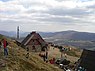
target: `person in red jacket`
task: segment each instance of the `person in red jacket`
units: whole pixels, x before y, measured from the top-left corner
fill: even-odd
[[[3,43],[4,51],[4,56],[8,57],[6,56],[8,56],[8,51],[7,47],[8,43],[7,43],[6,39],[3,39]]]
[[[50,64],[54,64],[55,62],[55,58],[49,60],[50,62]]]

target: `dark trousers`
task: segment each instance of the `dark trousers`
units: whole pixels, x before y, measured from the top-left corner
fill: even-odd
[[[8,54],[8,49],[6,48],[4,48],[4,56],[7,56]]]

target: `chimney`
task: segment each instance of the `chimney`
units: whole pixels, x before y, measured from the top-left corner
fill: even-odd
[[[32,31],[31,34],[35,34],[36,32],[37,31]]]

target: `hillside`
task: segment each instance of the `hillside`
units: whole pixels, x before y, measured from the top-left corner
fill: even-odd
[[[14,40],[8,39],[7,39],[9,43],[9,48],[8,46],[9,54],[8,58],[5,58],[3,55],[3,48],[0,49],[0,71],[60,71],[62,70],[57,67],[49,64],[50,63],[46,63],[36,54],[31,52],[28,60],[26,57],[26,52],[27,54],[26,50],[25,50],[22,48],[16,45],[13,41]],[[1,41],[1,37],[0,39]]]
[[[1,40],[4,36],[0,34],[0,38]]]

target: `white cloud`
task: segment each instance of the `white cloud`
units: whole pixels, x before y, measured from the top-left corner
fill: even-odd
[[[95,24],[95,0],[10,0],[6,2],[0,1],[0,26],[2,26],[2,28],[1,27],[0,30],[4,29],[3,28],[4,27],[9,26],[9,30],[16,30],[14,29],[17,25],[21,25],[19,26],[23,27],[24,32],[25,31],[32,31],[34,29],[38,31],[54,31],[71,30],[69,29],[73,30],[86,31],[95,32],[94,30],[95,30],[94,28]],[[10,27],[11,26],[9,25],[13,26],[14,27]],[[51,29],[48,29],[49,28]]]

